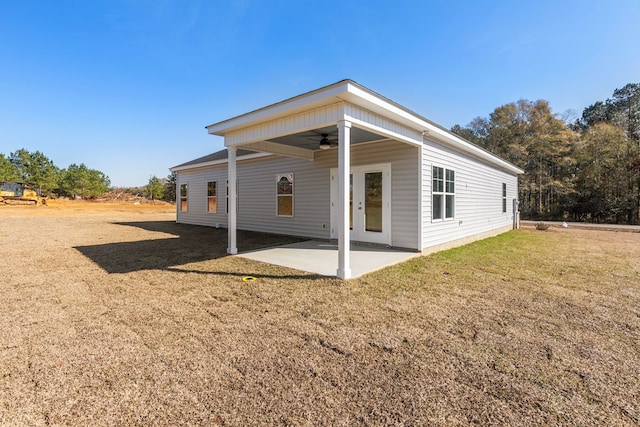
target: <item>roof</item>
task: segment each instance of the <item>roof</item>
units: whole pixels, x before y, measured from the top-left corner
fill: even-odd
[[[522,169],[437,124],[391,100],[349,79],[345,79],[335,83],[261,108],[205,127],[209,134],[224,136],[249,127],[314,109],[342,102],[350,103],[421,133],[435,142],[442,143],[460,152],[468,154],[511,173],[520,174],[525,173]],[[222,150],[182,164],[169,169],[175,171],[224,163],[227,161],[227,150]],[[238,144],[238,157],[243,159],[263,157],[274,153],[252,151],[239,148],[240,142],[232,142],[228,144],[225,136],[225,146]]]
[[[201,157],[175,166],[170,168],[172,172],[190,168],[206,166],[223,163],[226,163],[228,158],[228,149],[224,149]],[[255,151],[243,149],[237,149],[236,154],[237,158],[245,158],[243,159],[258,157],[262,157],[269,154],[255,152]]]
[[[248,128],[302,112],[342,102],[350,103],[421,133],[436,142],[445,144],[458,151],[468,154],[512,173],[519,174],[524,173],[522,169],[499,157],[479,146],[468,141],[444,127],[435,123],[391,100],[349,79],[345,79],[335,83],[261,108],[229,119],[206,126],[209,134],[223,136],[236,133],[235,131]]]
[[[425,122],[444,131],[449,132],[446,128],[422,116],[394,101],[350,79],[344,79],[337,82],[260,108],[207,126],[209,133],[222,136],[225,134],[217,129],[222,127],[225,132],[229,130],[228,125],[232,125],[235,121],[244,121],[254,116],[260,116],[268,112],[281,110],[292,104],[296,104],[302,101],[306,107],[305,110],[309,108],[310,98],[316,98],[319,96],[323,96],[329,100],[325,102],[318,100],[319,104],[327,104],[335,101],[336,99],[343,100],[347,98],[354,98],[344,95],[354,90],[349,87],[354,88],[381,100],[396,108],[416,117]],[[261,118],[263,122],[266,118]]]

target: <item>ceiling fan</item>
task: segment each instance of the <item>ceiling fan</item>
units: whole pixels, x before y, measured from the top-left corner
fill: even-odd
[[[319,142],[319,148],[323,150],[326,150],[338,146],[338,140],[336,139],[329,139],[329,134],[325,133],[324,133],[320,135],[322,136],[322,138]]]

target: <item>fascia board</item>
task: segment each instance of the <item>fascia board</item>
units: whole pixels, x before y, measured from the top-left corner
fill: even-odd
[[[222,159],[218,160],[212,161],[181,166],[176,166],[168,169],[171,172],[177,172],[181,171],[201,168],[223,164],[228,163],[228,159]],[[265,157],[272,156],[272,153],[253,153],[255,154],[244,155],[246,156],[237,157],[237,162],[260,158]]]
[[[397,105],[397,104],[361,87],[351,84],[350,83],[348,92],[340,98],[357,105],[426,134],[439,142],[488,162],[500,168],[516,174],[523,174],[523,170],[479,147],[467,141],[414,113]]]
[[[221,136],[238,129],[265,122],[297,113],[298,112],[316,108],[324,105],[328,105],[336,102],[336,97],[346,92],[349,82],[347,81],[342,81],[332,85],[276,103],[224,121],[207,126],[206,127],[209,134]]]

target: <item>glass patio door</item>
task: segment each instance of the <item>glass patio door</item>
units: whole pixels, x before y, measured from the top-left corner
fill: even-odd
[[[390,164],[351,168],[350,182],[349,215],[350,220],[351,240],[356,241],[386,244],[391,244],[391,215],[390,202],[391,198],[390,189]],[[332,237],[336,237],[333,233],[338,212],[335,200],[337,200],[337,170],[332,169]]]

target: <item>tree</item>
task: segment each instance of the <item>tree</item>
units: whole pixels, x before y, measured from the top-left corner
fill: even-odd
[[[625,181],[617,185],[626,185],[626,195],[617,201],[625,205],[615,207],[615,216],[617,222],[623,220],[617,209],[621,208],[626,210],[626,223],[636,224],[640,219],[640,83],[629,83],[622,88],[614,90],[612,98],[605,102],[599,101],[584,109],[581,120],[576,123],[576,127],[582,130],[588,141],[594,133],[601,134],[604,128],[596,126],[604,123],[616,127],[622,131],[624,136],[632,144],[625,144],[625,154],[618,164],[627,172],[618,178]],[[614,140],[600,139],[600,143],[606,145],[610,143],[618,144],[619,133]],[[605,135],[612,135],[612,130],[606,130]],[[600,195],[607,200],[612,200],[606,195]]]
[[[5,155],[0,153],[0,181],[19,181],[19,172],[15,165],[11,162],[9,158],[5,157]]]
[[[633,140],[627,137],[624,131],[617,126],[607,123],[598,123],[585,130],[583,134],[581,150],[577,153],[576,191],[575,204],[572,210],[573,215],[577,219],[599,222],[626,222],[633,223],[634,210],[637,205],[636,191],[629,191],[628,184],[636,179],[634,168],[629,166],[629,159],[637,159],[640,151]]]
[[[164,200],[170,202],[176,202],[176,192],[177,172],[171,172],[167,177],[167,179],[164,185],[165,192],[164,193]]]
[[[18,174],[17,180],[27,182],[32,184],[39,188],[42,193],[46,193],[57,188],[59,183],[60,173],[59,169],[54,165],[52,161],[39,151],[31,152],[23,148],[11,153],[9,158],[17,170]]]
[[[579,135],[568,128],[566,124],[552,113],[547,101],[541,100],[534,102],[522,100],[515,103],[506,104],[495,109],[487,119],[475,118],[465,129],[455,125],[453,130],[467,139],[522,168],[525,172],[519,179],[521,210],[524,218],[542,218],[563,216],[563,203],[572,192],[572,170],[574,163],[572,156]]]
[[[622,89],[616,89],[610,102],[613,108],[613,119],[625,132],[627,137],[637,144],[640,144],[640,84],[630,84],[625,85]]]
[[[96,170],[87,168],[85,164],[71,164],[67,169],[63,171],[62,185],[61,186],[64,193],[74,198],[80,197],[84,199],[91,198],[95,198],[105,193],[108,189],[110,185],[110,180],[103,172]]]
[[[583,130],[598,123],[608,122],[612,121],[613,112],[609,100],[606,102],[598,101],[584,109],[581,119],[577,123],[577,128]]]
[[[163,198],[165,189],[162,182],[155,175],[150,178],[148,183],[146,187],[146,191],[151,200],[159,200]]]

